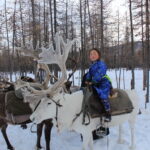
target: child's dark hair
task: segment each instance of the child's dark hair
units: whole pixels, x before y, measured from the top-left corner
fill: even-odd
[[[99,60],[101,57],[101,53],[99,49],[97,48],[93,48],[89,50],[89,55],[90,53],[90,52],[94,50],[98,53],[99,56]]]

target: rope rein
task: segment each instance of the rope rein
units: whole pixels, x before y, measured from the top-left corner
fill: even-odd
[[[33,130],[33,126],[37,124],[35,123],[33,123],[30,128],[30,132],[32,133],[36,133],[38,132]]]
[[[41,101],[40,99],[33,111],[34,112],[35,112],[41,102]]]
[[[57,102],[53,99],[51,97],[51,100],[55,103],[56,107],[56,114],[55,118],[56,122],[56,127],[58,127],[58,108],[63,106],[60,104],[59,103],[60,100],[57,101]]]

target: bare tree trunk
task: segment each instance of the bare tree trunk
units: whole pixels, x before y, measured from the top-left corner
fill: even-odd
[[[83,56],[84,58],[84,43],[83,39],[84,35],[83,37],[84,33],[83,28],[83,16],[82,11],[83,7],[82,0],[80,0],[80,23],[81,37],[81,59],[82,57],[81,62],[81,78],[82,78],[85,72],[83,62],[84,64]]]
[[[29,38],[27,39],[32,40],[33,34],[32,27],[31,22],[32,24],[31,19],[31,15],[30,17],[31,10],[29,6],[28,11],[28,20],[29,24],[28,22],[29,34]]]
[[[144,39],[144,27],[143,14],[144,13],[143,10],[143,0],[141,0],[141,20],[142,34],[142,51],[143,55],[142,53],[143,57],[142,55],[143,61],[142,59],[143,63],[143,90],[145,90],[146,86],[146,69],[145,56],[145,52]]]
[[[56,0],[54,0],[54,33],[58,32],[57,31],[57,6],[56,8],[57,4],[56,6]]]
[[[149,42],[150,42],[149,37],[149,31],[150,33],[149,26],[149,2],[150,1],[146,0],[146,53],[147,51],[146,56],[147,71],[147,88],[146,99],[146,103],[150,102],[149,101],[149,85],[150,87],[149,82],[149,67],[150,55],[150,51],[149,53],[150,49]],[[146,105],[145,106],[146,108]]]
[[[125,84],[125,73],[124,75],[125,69],[123,69],[123,85],[124,89],[126,89]]]
[[[40,48],[42,43],[41,34],[41,7],[39,2],[39,26],[40,26],[38,35],[39,41],[39,46]]]
[[[101,50],[103,53],[105,58],[104,42],[104,21],[103,23],[104,19],[103,14],[103,8],[104,10],[103,5],[103,0],[100,0],[101,8],[100,7],[101,15],[101,19],[100,17],[101,21],[100,27],[101,35]]]
[[[24,29],[24,25],[22,11],[22,0],[19,0],[20,8],[20,14],[21,26],[22,40],[23,45],[25,46],[25,40]]]
[[[31,0],[32,14],[32,41],[33,47],[35,50],[37,45],[38,39],[38,33],[37,30],[38,32],[37,28],[36,17],[36,12],[35,5],[36,7],[35,2],[35,0]],[[36,63],[34,63],[34,76],[36,73],[36,67],[37,67]]]
[[[116,61],[115,59],[116,62],[115,65],[115,74],[116,78],[117,88],[120,88],[121,81],[120,83],[121,77],[121,69],[119,65],[120,65],[120,58],[121,60],[120,56],[121,58],[120,51],[120,22],[119,9],[117,12],[117,44],[116,48],[117,46],[115,54]],[[119,75],[117,75],[117,69],[119,72],[118,71]]]
[[[74,31],[73,18],[73,10],[71,8],[71,40],[75,39],[74,38]],[[74,54],[73,49],[76,53],[76,47],[74,48],[73,46],[71,53],[71,57],[74,58]],[[74,82],[75,82],[74,78],[74,74],[73,73],[72,80],[72,84],[74,87]]]
[[[121,58],[119,57],[121,57],[120,52],[120,22],[119,9],[118,11],[118,41],[117,50],[118,48],[117,55],[117,59],[118,57],[117,61],[118,59],[117,65],[119,69],[119,76],[118,81],[119,79],[118,84],[118,88],[120,88],[121,84],[120,86],[121,82],[121,74],[120,61]]]
[[[51,32],[52,41],[54,44],[54,37],[53,24],[53,17],[52,13],[53,15],[52,8],[52,0],[49,0],[49,8],[50,14],[50,18]]]
[[[52,4],[52,0],[49,0],[49,8],[50,20],[50,24],[51,30],[50,28],[51,34],[51,38],[53,45],[53,47],[55,47],[54,38],[54,22],[53,13]],[[53,65],[49,66],[50,68],[50,70],[53,70]],[[53,79],[51,77],[50,82],[53,83]],[[53,0],[53,2],[54,2],[54,1]],[[55,32],[56,32],[56,31],[55,30]]]
[[[44,39],[45,47],[47,45],[49,41],[48,28],[48,20],[49,22],[48,17],[48,13],[46,7],[46,0],[43,1],[44,5],[44,10],[43,14],[44,18]]]
[[[68,39],[68,0],[66,0],[66,39]]]
[[[129,0],[129,6],[130,16],[130,20],[131,34],[131,61],[132,59],[131,64],[131,70],[132,74],[131,85],[131,89],[135,89],[135,83],[134,68],[134,39],[133,35],[134,37],[133,32],[133,27],[132,12],[132,2],[133,1]]]
[[[8,32],[8,26],[7,13],[7,7],[6,0],[5,1],[5,18],[6,28],[7,42],[8,58],[9,56],[8,61],[9,61],[8,64],[8,70],[10,70],[10,81],[12,81],[12,72],[11,61],[10,50],[10,46]]]
[[[72,35],[71,39],[73,40],[75,36],[74,33],[74,29],[73,16],[73,7],[71,10],[71,34],[72,32],[71,36]]]
[[[86,52],[85,54],[86,48],[86,43],[87,45],[86,41],[87,43],[86,38],[86,0],[84,0],[84,6],[83,4],[84,8],[84,16],[83,29],[83,64],[85,67],[85,62]]]
[[[36,26],[35,13],[35,1],[33,0],[31,0],[32,10],[32,30],[33,40],[33,44],[34,50],[36,47],[37,43],[37,39]]]
[[[119,85],[117,72],[117,68],[115,68],[115,74],[117,86],[118,89],[119,87]]]
[[[13,48],[11,60],[11,64],[12,66],[11,67],[13,73],[14,63],[14,55],[15,47],[17,43],[17,39],[16,28],[16,6],[17,0],[15,0],[14,7],[13,20],[13,43],[12,44]]]
[[[45,0],[43,0],[44,6],[44,10],[43,14],[44,18],[44,43],[46,43],[46,15],[45,4]]]
[[[54,0],[54,31],[55,35],[57,31],[57,7],[56,0]],[[58,76],[58,68],[57,70],[56,65],[52,65],[54,69],[54,74],[57,78]],[[54,46],[55,48],[55,45]],[[55,79],[55,81],[56,81],[56,80]]]
[[[92,44],[92,47],[94,47],[94,42],[93,29],[91,21],[91,18],[89,6],[89,0],[87,0],[88,13],[89,19],[90,31]]]

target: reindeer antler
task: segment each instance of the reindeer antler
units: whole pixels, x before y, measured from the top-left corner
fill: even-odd
[[[37,61],[39,58],[39,54],[44,47],[42,44],[42,48],[39,48],[39,43],[37,43],[37,45],[35,49],[33,47],[32,41],[30,41],[24,45],[21,45],[21,47],[16,47],[16,50],[20,51],[23,55],[31,57],[35,60]],[[40,83],[29,83],[27,84],[30,88],[30,86],[33,87],[37,87],[41,89],[46,89],[48,88],[48,84],[51,76],[51,73],[47,64],[40,64],[37,68],[39,69],[41,66],[41,69],[45,70],[46,74],[46,77],[43,83],[42,84]],[[26,82],[22,81],[20,79],[16,82],[15,87],[16,88],[21,86],[25,86],[26,84]]]
[[[48,49],[46,48],[42,48],[42,52],[39,54],[40,60],[38,60],[38,63],[49,64],[57,64],[60,68],[62,72],[62,76],[61,77],[54,85],[50,87],[46,90],[37,91],[32,88],[29,89],[33,91],[33,93],[38,94],[48,94],[52,96],[54,94],[58,92],[59,88],[63,86],[64,83],[67,79],[66,66],[65,64],[68,57],[69,52],[74,42],[76,42],[76,40],[71,40],[73,41],[67,40],[67,43],[65,43],[62,37],[57,33],[56,32],[55,39],[56,48],[55,51],[52,43]]]

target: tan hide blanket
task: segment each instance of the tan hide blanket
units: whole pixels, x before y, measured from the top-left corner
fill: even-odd
[[[132,102],[131,101],[129,97],[125,91],[120,89],[112,89],[114,90],[114,94],[113,96],[109,98],[111,109],[111,114],[114,115],[118,115],[126,113],[128,113],[132,112],[133,108]],[[88,90],[85,92],[84,99],[88,98],[87,99],[85,103],[86,106],[87,104],[87,109],[91,116],[92,117],[97,117],[101,116],[105,114],[105,111],[103,106],[100,100],[97,95],[93,95],[93,93]]]

